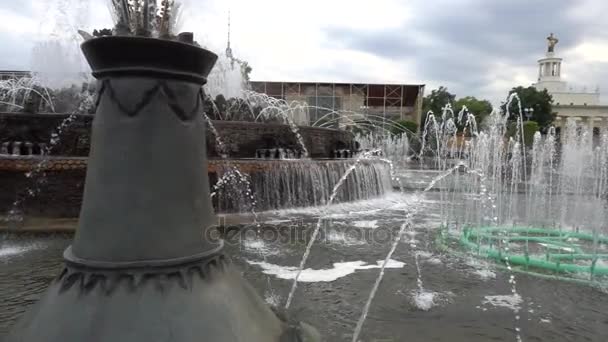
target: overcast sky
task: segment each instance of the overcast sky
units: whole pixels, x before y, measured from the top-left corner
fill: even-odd
[[[587,86],[590,91],[599,85],[605,94],[601,99],[608,100],[608,23],[605,18],[608,8],[607,0],[299,0],[185,0],[182,30],[194,31],[198,41],[219,53],[225,50],[228,10],[232,18],[232,46],[235,55],[248,61],[253,68],[253,80],[340,82],[399,83],[425,83],[428,91],[443,84],[459,96],[470,95],[489,99],[495,102],[503,99],[512,86],[532,84],[537,76],[536,60],[544,55],[547,35],[554,31],[560,41],[556,49],[559,56],[564,58],[562,72],[564,79],[579,87]],[[66,37],[78,26],[88,30],[113,26],[105,0],[0,0],[0,69],[31,69],[32,49],[38,42],[51,36]]]

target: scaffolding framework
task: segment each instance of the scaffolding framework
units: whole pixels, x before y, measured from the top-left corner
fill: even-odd
[[[384,84],[350,83],[278,82],[255,81],[251,82],[252,90],[279,99],[290,101],[296,100],[305,102],[312,107],[320,107],[328,109],[311,109],[310,117],[312,121],[322,116],[329,110],[342,110],[355,112],[365,115],[378,115],[390,120],[411,120],[420,125],[422,101],[425,85],[421,84]]]

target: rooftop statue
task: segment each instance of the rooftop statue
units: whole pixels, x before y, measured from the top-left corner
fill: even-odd
[[[548,45],[548,52],[553,53],[556,45],[559,41],[554,35],[553,33],[549,33],[551,34],[547,37]]]

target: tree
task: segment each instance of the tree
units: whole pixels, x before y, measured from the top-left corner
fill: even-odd
[[[460,111],[463,106],[466,106],[469,112],[474,115],[478,124],[482,122],[492,111],[492,105],[489,101],[485,100],[480,100],[475,97],[471,96],[467,96],[457,100],[454,105],[454,109],[456,112]]]
[[[524,121],[523,124],[523,139],[527,148],[532,147],[535,133],[539,131],[539,125],[534,121]],[[514,139],[519,133],[521,138],[522,127],[520,127],[516,121],[509,121],[507,129],[507,136]]]
[[[517,93],[521,103],[522,112],[524,108],[529,108],[534,109],[530,120],[537,122],[540,129],[545,129],[551,125],[556,116],[552,109],[553,97],[544,89],[539,91],[534,87],[531,86],[526,88],[521,86],[513,88],[510,92],[509,97],[513,93]],[[509,107],[510,119],[515,120],[519,114],[518,100],[514,99]],[[502,112],[506,111],[506,102],[501,106]],[[523,119],[526,120],[525,113],[522,113]]]
[[[435,114],[436,117],[441,115],[445,106],[454,102],[456,95],[450,93],[446,87],[441,86],[437,89],[432,90],[430,94],[424,97],[423,100],[421,122],[421,127],[420,131],[423,132],[428,112],[431,111]]]
[[[392,126],[390,130],[392,134],[397,135],[405,132],[410,136],[417,133],[418,127],[418,126],[416,122],[407,120],[399,120],[395,122],[395,126]]]
[[[525,121],[523,127],[523,134],[526,147],[531,147],[533,144],[535,132],[539,131],[539,126],[537,122],[533,121]]]
[[[430,94],[424,97],[423,102],[423,109],[424,115],[430,111],[432,111],[436,115],[441,115],[443,109],[448,103],[451,104],[454,102],[456,95],[450,93],[446,87],[440,86],[438,89],[432,90]]]

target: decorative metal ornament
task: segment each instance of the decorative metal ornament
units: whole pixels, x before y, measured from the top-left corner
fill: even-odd
[[[188,43],[150,38],[106,36],[88,40],[81,46],[95,76],[100,82],[83,203],[77,232],[72,245],[64,251],[65,267],[36,304],[18,321],[6,341],[47,342],[105,341],[109,342],[160,341],[192,342],[209,341],[244,342],[293,341],[312,341],[321,339],[310,326],[280,319],[265,303],[224,255],[222,241],[213,241],[205,231],[215,224],[209,193],[205,139],[205,126],[202,116],[202,87],[217,58],[213,53]]]

